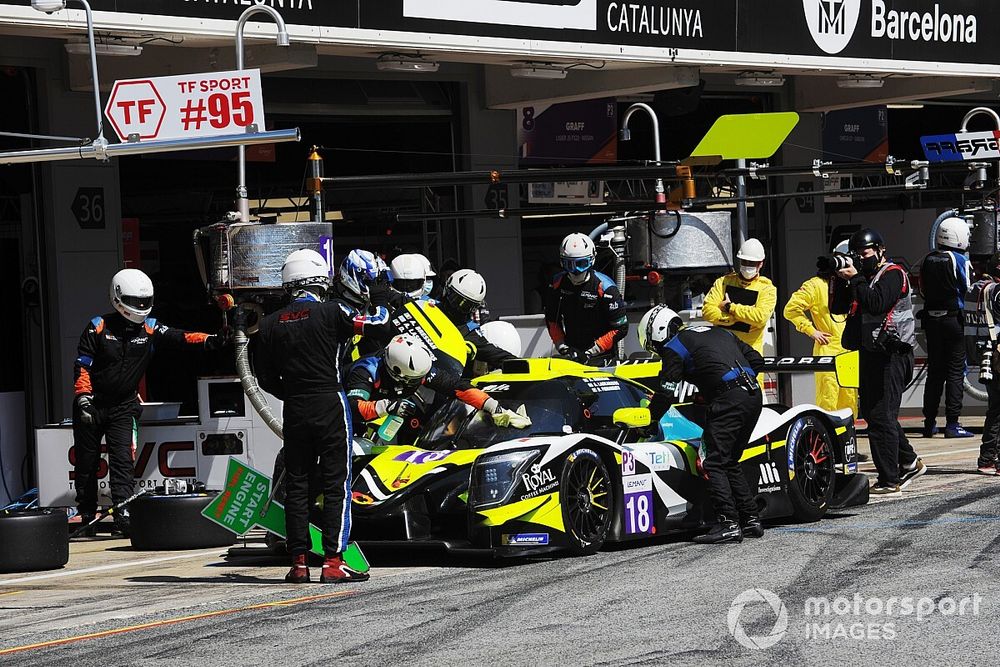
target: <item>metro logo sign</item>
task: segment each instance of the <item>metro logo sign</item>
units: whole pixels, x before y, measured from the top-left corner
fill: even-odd
[[[122,141],[126,141],[130,135],[138,135],[139,139],[152,139],[157,137],[166,113],[166,106],[153,81],[147,79],[116,82],[106,107],[105,112],[116,133]]]
[[[127,142],[131,136],[141,140],[205,137],[245,133],[253,126],[264,129],[264,113],[259,70],[254,69],[116,81],[104,111],[111,125],[122,142]]]

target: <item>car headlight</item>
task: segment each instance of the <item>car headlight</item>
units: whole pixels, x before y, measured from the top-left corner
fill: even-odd
[[[501,504],[507,501],[513,492],[522,472],[541,454],[538,449],[505,452],[480,458],[473,467],[471,475],[469,505],[479,507]]]

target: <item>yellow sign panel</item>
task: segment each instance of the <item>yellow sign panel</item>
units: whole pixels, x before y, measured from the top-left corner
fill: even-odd
[[[717,120],[692,153],[691,157],[684,162],[690,164],[716,163],[724,159],[764,159],[772,157],[798,123],[799,117],[796,112],[781,112],[779,113],[739,114],[723,115]]]

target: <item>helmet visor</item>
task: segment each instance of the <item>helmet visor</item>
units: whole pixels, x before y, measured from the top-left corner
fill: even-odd
[[[565,257],[561,259],[562,268],[569,273],[574,274],[581,274],[587,272],[593,267],[594,257],[570,258]]]
[[[153,305],[153,295],[145,296],[139,296],[123,295],[118,298],[124,305],[130,308],[138,311],[142,311],[151,309]]]
[[[406,377],[396,374],[390,365],[386,363],[385,368],[388,375],[396,386],[396,394],[411,393],[418,388],[422,383],[425,376],[411,377]]]
[[[481,305],[481,303],[472,299],[463,296],[457,293],[453,290],[449,290],[446,295],[447,302],[460,313],[468,315]]]

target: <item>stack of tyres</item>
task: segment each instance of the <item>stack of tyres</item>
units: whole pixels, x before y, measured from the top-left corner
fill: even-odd
[[[162,495],[148,494],[139,498],[130,505],[130,537],[133,548],[137,550],[179,550],[231,546],[237,541],[235,534],[201,516],[201,512],[215,497],[216,493],[193,493],[177,495]]]
[[[41,509],[10,511],[0,513],[0,572],[23,572],[62,568],[69,560],[69,532],[66,512],[58,508],[43,508]]]

